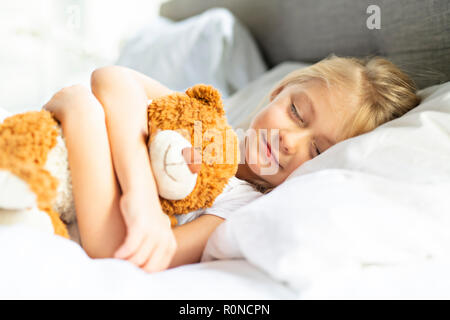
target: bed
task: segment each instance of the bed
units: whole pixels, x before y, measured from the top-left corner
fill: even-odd
[[[161,20],[145,29],[126,45],[117,63],[139,69],[179,91],[202,78],[220,88],[229,120],[235,128],[246,128],[249,119],[273,84],[294,69],[306,67],[330,54],[360,56],[379,54],[386,56],[402,67],[418,83],[423,101],[416,109],[368,134],[339,143],[295,171],[281,187],[240,209],[214,232],[207,245],[201,262],[149,275],[126,262],[114,259],[93,260],[88,257],[76,242],[45,234],[20,226],[0,226],[0,272],[0,298],[215,299],[294,299],[449,298],[450,281],[446,275],[450,262],[450,196],[450,74],[450,4],[444,0],[409,1],[241,0],[171,0],[161,6]],[[171,60],[161,60],[173,67],[173,75],[168,75],[146,62],[151,58],[167,58],[167,51],[148,53],[148,46],[177,50],[178,65]],[[368,5],[378,5],[381,13],[381,29],[370,29],[366,26]],[[180,36],[180,32],[191,35],[190,42],[173,43],[164,39]],[[152,30],[162,30],[161,25],[171,31],[163,38],[145,36]],[[179,76],[188,62],[192,72]],[[199,48],[203,54],[200,60],[194,60]],[[222,31],[219,37],[210,30]]]

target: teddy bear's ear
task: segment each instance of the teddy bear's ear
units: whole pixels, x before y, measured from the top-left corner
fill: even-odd
[[[186,90],[186,94],[192,98],[193,98],[197,99],[206,104],[211,105],[215,105],[222,106],[222,103],[221,96],[218,90],[213,87],[214,86],[202,84],[198,84]]]

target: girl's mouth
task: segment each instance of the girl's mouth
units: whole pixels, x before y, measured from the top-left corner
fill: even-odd
[[[265,137],[263,135],[263,140],[266,147],[266,154],[269,159],[273,159],[276,164],[281,168],[282,168],[275,156],[272,152],[270,144],[267,142]]]
[[[270,158],[271,154],[271,148],[269,144],[267,142],[267,150],[266,148],[267,152],[266,152],[268,157]]]

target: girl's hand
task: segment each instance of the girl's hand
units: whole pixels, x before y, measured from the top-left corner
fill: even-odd
[[[66,112],[69,110],[82,107],[90,106],[91,105],[85,102],[88,101],[91,103],[97,104],[101,107],[98,109],[103,110],[101,106],[98,101],[88,88],[82,85],[75,85],[71,86],[65,87],[54,94],[50,100],[42,108],[52,113],[55,118],[59,121],[61,121]]]
[[[125,241],[119,249],[118,249],[113,257],[127,260],[146,271],[151,272],[161,271],[167,269],[176,251],[176,241],[172,231],[169,217],[163,213],[159,205],[155,206],[148,203],[148,196],[140,192],[131,192],[123,194],[120,201],[120,205],[127,229],[127,235]]]

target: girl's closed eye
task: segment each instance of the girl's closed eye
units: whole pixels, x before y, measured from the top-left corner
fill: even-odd
[[[316,154],[315,156],[317,156],[321,154],[320,150],[319,149],[316,144],[316,143],[313,142],[313,146],[315,150]]]
[[[303,126],[305,123],[303,119],[300,115],[296,107],[292,102],[291,104],[290,111],[292,115],[296,120],[300,121]]]
[[[290,110],[291,113],[296,120],[300,121],[300,122],[302,125],[302,127],[305,123],[303,119],[300,115],[296,107],[293,103],[291,103]],[[320,150],[317,146],[315,142],[312,142],[313,152],[312,157],[314,157],[320,154],[321,154]]]

